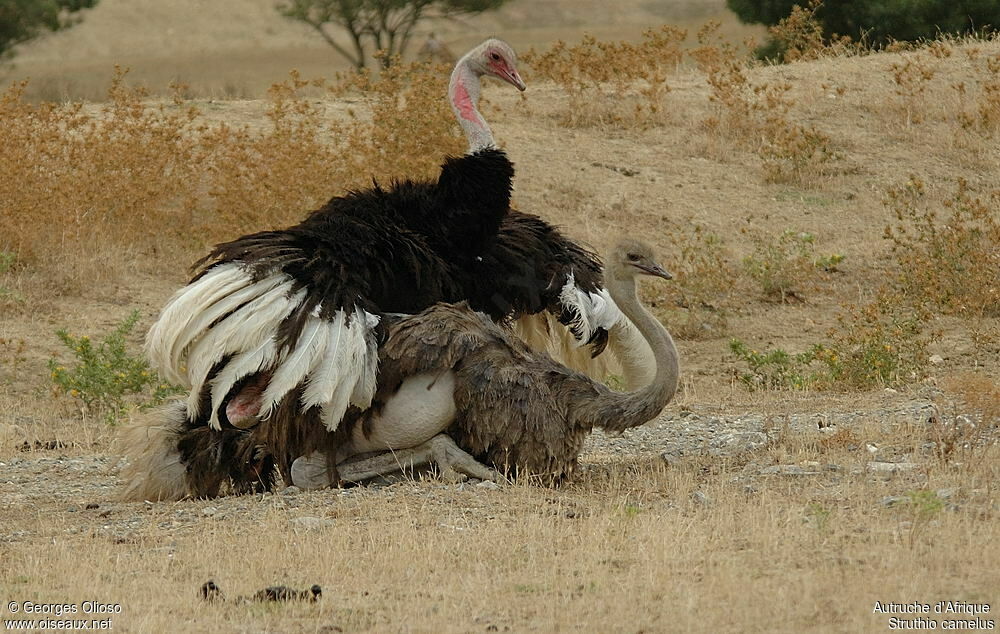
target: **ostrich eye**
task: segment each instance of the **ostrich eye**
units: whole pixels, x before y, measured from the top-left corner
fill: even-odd
[[[495,61],[500,61],[501,57],[498,53],[494,52],[492,53],[491,54],[491,58]]]
[[[640,260],[640,256],[636,254],[632,253],[631,253],[627,255],[627,259],[631,262],[637,262]]]

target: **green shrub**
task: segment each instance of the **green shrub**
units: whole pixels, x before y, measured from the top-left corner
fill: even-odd
[[[141,356],[133,356],[127,351],[126,338],[139,320],[139,311],[134,311],[117,326],[96,347],[88,335],[76,337],[63,330],[56,331],[57,336],[76,358],[75,363],[70,369],[53,359],[49,361],[51,378],[57,390],[81,401],[87,410],[104,415],[106,422],[113,424],[124,416],[129,406],[128,395],[148,394],[146,405],[156,405],[168,396],[182,392],[181,388],[162,382]]]
[[[816,356],[817,347],[803,353],[791,354],[782,349],[777,348],[761,352],[751,348],[738,339],[731,339],[729,348],[734,356],[748,365],[749,370],[738,375],[741,381],[752,391],[764,389],[805,389],[817,384],[817,377],[810,367]]]
[[[769,300],[784,303],[793,298],[800,298],[801,293],[810,285],[817,282],[822,271],[834,271],[839,263],[843,261],[843,256],[838,254],[823,256],[816,256],[815,236],[811,233],[786,230],[772,240],[767,240],[759,236],[751,236],[754,246],[754,252],[743,260],[743,266],[746,273],[759,284],[765,298]]]

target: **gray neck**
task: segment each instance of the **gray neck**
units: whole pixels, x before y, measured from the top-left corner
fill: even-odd
[[[493,135],[487,123],[478,110],[481,88],[480,76],[472,68],[468,54],[458,62],[451,76],[449,87],[449,99],[452,109],[468,140],[470,154],[486,148],[495,147]]]
[[[638,300],[635,278],[621,280],[609,275],[606,284],[609,293],[627,319],[631,321],[651,348],[656,366],[656,371],[651,383],[639,390],[623,394],[603,390],[600,396],[580,409],[581,417],[580,423],[592,427],[596,426],[614,432],[641,425],[655,417],[675,395],[679,381],[679,362],[676,347],[670,334],[663,326]]]

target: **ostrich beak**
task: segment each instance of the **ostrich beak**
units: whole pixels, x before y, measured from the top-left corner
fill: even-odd
[[[526,85],[515,68],[500,68],[500,77],[504,80],[516,87],[520,91],[526,91]]]
[[[653,276],[659,277],[666,280],[670,280],[673,278],[672,274],[667,271],[657,263],[654,262],[649,264],[633,264],[646,274]]]

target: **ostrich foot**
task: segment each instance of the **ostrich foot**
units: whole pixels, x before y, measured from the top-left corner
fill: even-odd
[[[458,482],[470,477],[493,481],[501,480],[499,473],[478,462],[455,444],[451,438],[444,434],[440,434],[416,447],[381,453],[372,456],[346,460],[337,465],[341,480],[352,482],[361,482],[380,476],[432,464],[437,467],[442,479],[452,482]],[[293,484],[301,489],[313,489],[329,487],[332,483],[327,470],[326,455],[319,451],[297,459],[292,463],[291,472]]]

